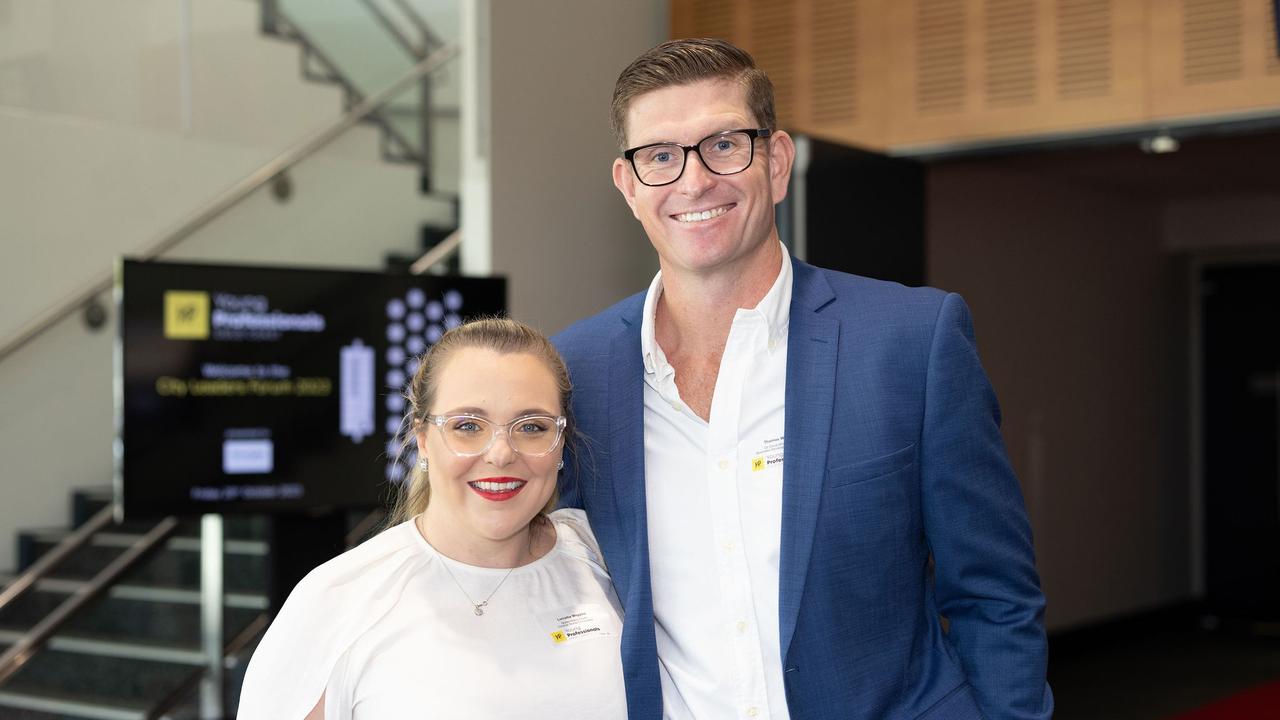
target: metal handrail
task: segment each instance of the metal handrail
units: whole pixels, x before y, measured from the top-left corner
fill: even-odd
[[[146,720],[161,720],[196,690],[207,672],[207,668],[200,668],[190,673],[155,705],[145,715]],[[256,615],[252,621],[223,647],[224,665],[231,666],[230,661],[264,633],[270,625],[270,617],[266,612]]]
[[[113,508],[109,503],[88,520],[64,538],[54,547],[45,553],[24,572],[0,590],[0,612],[32,588],[51,570],[70,554],[88,542],[92,536],[113,522]]]
[[[438,47],[444,44],[442,39],[433,32],[415,8],[405,0],[391,0],[416,28],[424,40],[425,49],[429,50],[433,47]]]
[[[373,16],[376,22],[407,52],[416,59],[420,59],[426,55],[426,46],[421,47],[413,42],[408,36],[404,34],[391,18],[372,0],[358,0]]]
[[[152,259],[170,250],[283,172],[326,146],[351,127],[379,109],[408,88],[455,57],[459,51],[457,44],[450,44],[433,52],[385,89],[360,102],[339,120],[284,151],[252,173],[226,190],[173,229],[135,255],[142,259]],[[78,292],[35,317],[0,346],[0,363],[60,321],[113,286],[114,272],[107,272]]]
[[[364,94],[348,76],[344,74],[333,59],[311,39],[310,35],[304,31],[277,10],[277,22],[283,24],[284,28],[278,30],[282,35],[302,45],[305,51],[323,64],[330,80],[341,86],[347,98],[353,99],[358,103],[364,98]],[[413,154],[413,147],[397,128],[382,115],[383,108],[379,107],[374,110],[368,120],[377,124],[385,136],[389,136],[408,156]],[[423,80],[430,73],[425,73],[418,78]],[[418,60],[424,59],[419,55]],[[420,164],[425,161],[419,160]]]
[[[444,239],[421,256],[410,265],[409,272],[415,275],[423,274],[435,265],[445,260],[459,249],[462,238],[462,231],[461,228],[454,230]]]
[[[368,513],[348,531],[344,538],[345,547],[351,548],[364,541],[373,529],[386,519],[386,511],[381,508],[375,508]]]
[[[197,689],[209,669],[202,667],[190,673],[155,705],[146,713],[146,720],[161,720]],[[267,631],[271,621],[271,616],[264,612],[257,615],[252,621],[223,647],[224,666],[233,668],[235,657]],[[360,542],[386,518],[386,511],[381,508],[375,508],[362,518],[345,536],[345,546],[350,549]]]
[[[26,664],[55,633],[89,603],[104,593],[126,572],[143,560],[173,534],[179,526],[178,520],[171,516],[163,519],[124,552],[96,574],[89,584],[77,590],[23,635],[5,652],[0,657],[0,687],[4,684]]]

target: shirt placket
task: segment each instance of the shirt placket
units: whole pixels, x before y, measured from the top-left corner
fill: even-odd
[[[714,490],[712,508],[715,533],[719,547],[715,553],[719,574],[726,632],[736,660],[736,677],[738,690],[737,715],[744,718],[765,717],[769,715],[764,676],[764,665],[755,625],[755,611],[738,494],[744,458],[739,457],[739,433],[742,405],[755,347],[766,340],[767,327],[758,313],[740,313],[733,323],[724,353],[713,401],[708,437],[710,487]]]

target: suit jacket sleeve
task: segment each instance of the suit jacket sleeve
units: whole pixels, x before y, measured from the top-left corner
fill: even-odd
[[[936,324],[929,356],[921,445],[922,506],[927,537],[935,562],[935,591],[940,613],[949,620],[949,636],[985,716],[990,720],[1050,718],[1053,707],[1052,695],[1046,683],[1047,647],[1043,629],[1044,601],[1034,563],[1031,534],[1020,489],[1003,446],[996,398],[978,358],[969,311],[958,294],[945,297]]]

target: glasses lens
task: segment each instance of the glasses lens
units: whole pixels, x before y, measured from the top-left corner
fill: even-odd
[[[719,174],[732,174],[746,169],[752,160],[752,137],[746,133],[734,132],[715,135],[704,139],[698,146],[699,155],[708,169]]]
[[[638,177],[643,183],[653,185],[671,182],[679,176],[683,167],[684,159],[684,151],[678,144],[660,144],[643,148],[635,152],[631,159]]]
[[[485,450],[493,437],[493,427],[491,423],[481,418],[465,416],[448,417],[440,427],[447,447],[453,452],[458,454],[469,455],[477,454]]]
[[[532,416],[519,419],[513,422],[509,429],[509,436],[512,447],[522,454],[532,456],[545,455],[553,450],[559,438],[560,428],[555,418],[543,416]]]

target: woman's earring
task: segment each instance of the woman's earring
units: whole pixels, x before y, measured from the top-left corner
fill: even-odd
[[[563,469],[564,467],[564,460],[559,460],[556,467],[558,471]]]
[[[427,459],[423,458],[418,460],[417,466],[418,470],[424,473],[428,471],[428,464]]]

